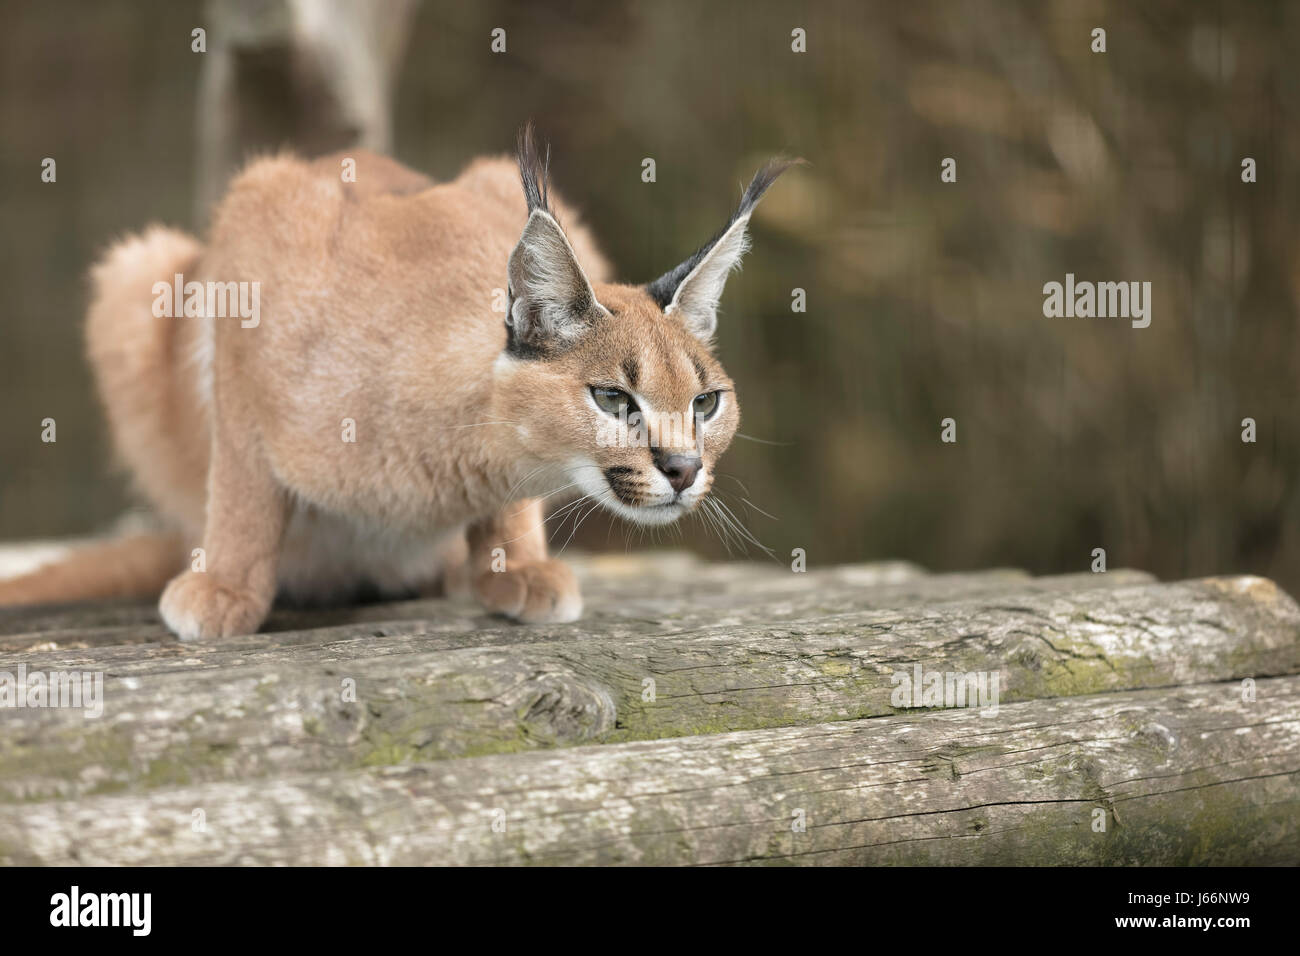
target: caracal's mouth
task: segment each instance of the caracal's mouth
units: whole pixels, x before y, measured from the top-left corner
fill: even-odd
[[[632,504],[626,503],[611,492],[601,499],[612,513],[638,524],[648,526],[658,526],[672,523],[691,510],[692,505],[678,499],[660,503]]]
[[[603,469],[586,460],[577,460],[570,465],[570,477],[585,499],[598,502],[610,512],[633,523],[644,526],[668,525],[694,510],[707,494],[708,486],[703,474],[694,486],[679,494],[667,487],[667,480],[663,479],[657,483],[630,468]]]

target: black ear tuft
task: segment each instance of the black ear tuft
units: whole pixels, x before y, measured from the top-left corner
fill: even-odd
[[[799,157],[778,156],[768,161],[757,171],[743,195],[740,205],[730,221],[732,222],[744,215],[749,215],[767,190],[784,171],[795,165],[807,165],[807,161]]]
[[[521,180],[528,207],[529,214],[539,209],[554,217],[553,213],[549,206],[549,143],[543,153],[538,150],[533,124],[530,120],[520,129],[517,140],[517,156]]]
[[[770,160],[759,169],[744,192],[739,205],[726,224],[716,235],[688,258],[673,269],[647,285],[646,290],[651,297],[662,309],[666,309],[673,299],[679,285],[699,264],[714,246],[739,219],[749,216],[766,191],[781,174],[793,165],[807,165],[807,160],[780,156]]]

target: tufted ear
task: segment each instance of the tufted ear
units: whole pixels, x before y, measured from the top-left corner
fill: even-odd
[[[802,159],[776,158],[764,165],[755,175],[742,197],[739,207],[719,234],[672,270],[647,285],[646,291],[667,314],[680,315],[688,331],[707,343],[712,339],[717,323],[716,312],[729,272],[738,266],[749,245],[747,227],[753,210],[763,195],[780,174],[793,165],[805,163]]]
[[[590,283],[578,262],[573,249],[548,204],[548,159],[539,155],[530,124],[521,131],[519,138],[519,165],[522,184],[529,210],[529,218],[508,263],[507,351],[518,357],[537,357],[563,349],[574,342],[598,316],[608,313],[597,301]]]

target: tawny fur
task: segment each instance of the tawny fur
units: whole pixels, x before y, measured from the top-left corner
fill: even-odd
[[[341,182],[339,156],[309,162],[283,155],[254,162],[238,177],[217,210],[207,248],[182,233],[155,226],[114,246],[92,272],[94,287],[86,330],[88,351],[118,455],[138,488],[175,533],[114,543],[0,585],[0,604],[151,593],[178,571],[160,599],[163,617],[184,640],[249,632],[258,629],[277,593],[298,600],[345,599],[364,588],[392,595],[427,589],[443,574],[492,610],[524,621],[573,620],[582,603],[572,572],[547,554],[541,501],[551,493],[581,493],[627,517],[688,511],[709,491],[716,459],[728,445],[740,419],[734,388],[706,344],[638,287],[609,283],[606,263],[573,210],[551,203],[602,310],[601,319],[561,353],[532,361],[506,356],[504,316],[498,309],[508,261],[529,216],[512,160],[477,159],[454,181],[440,185],[383,157],[354,151],[356,182]],[[600,443],[590,386],[616,384],[654,411],[686,413],[684,435],[651,435],[661,445],[675,440],[704,461],[699,477],[677,505],[654,505],[665,485],[648,448]],[[156,318],[151,311],[154,282],[170,282],[178,272],[188,281],[260,282],[260,324],[244,329],[237,318]],[[692,400],[704,390],[723,389],[723,406],[706,427],[691,418]],[[617,495],[601,476],[611,467],[623,475]],[[346,419],[354,423],[355,442],[343,441]],[[201,547],[201,570],[187,569]]]

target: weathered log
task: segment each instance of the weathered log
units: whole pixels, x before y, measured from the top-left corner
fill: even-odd
[[[702,565],[692,577],[689,563],[669,562],[670,574],[657,561],[643,559],[615,564],[658,569],[655,575],[610,578],[604,561],[584,562],[577,567],[585,582],[587,611],[579,625],[521,627],[486,615],[473,601],[440,599],[390,602],[342,608],[276,610],[261,634],[200,645],[180,646],[163,626],[153,606],[92,604],[83,606],[0,609],[0,664],[39,658],[54,665],[78,666],[83,661],[101,665],[115,672],[127,662],[187,660],[187,666],[227,661],[254,649],[403,635],[420,640],[446,638],[437,646],[458,647],[573,639],[579,636],[643,636],[681,633],[711,625],[742,626],[852,611],[940,603],[998,594],[1109,588],[1152,581],[1151,575],[1133,571],[1030,578],[1022,571],[1001,570],[929,576],[894,564],[849,566],[805,574],[784,573],[751,564]]]
[[[183,650],[200,661],[190,673],[185,657],[120,664],[106,681],[105,715],[94,721],[71,709],[10,710],[0,740],[0,800],[36,800],[136,787],[259,777],[279,773],[393,764],[559,746],[725,732],[894,714],[895,673],[998,674],[1002,702],[1300,672],[1300,608],[1270,582],[1255,577],[1056,592],[1043,589],[914,608],[823,614],[792,622],[721,624],[669,635],[606,628],[601,638],[576,628],[569,639],[491,645],[475,634],[472,647],[448,647],[465,637],[406,633],[248,649],[214,667],[202,667],[202,649]],[[33,654],[28,667],[57,668]]]
[[[933,576],[902,562],[849,565],[797,574],[776,567],[745,562],[708,564],[671,552],[648,555],[586,558],[573,562],[583,585],[587,611],[583,626],[596,632],[606,622],[642,624],[645,631],[678,632],[725,618],[740,623],[851,610],[952,600],[1010,590],[1106,588],[1152,581],[1150,574],[1125,570],[1031,578],[1025,572],[1005,569]],[[0,652],[60,648],[80,649],[169,642],[170,636],[151,604],[94,604],[53,607],[0,608]],[[273,633],[337,626],[420,621],[450,633],[500,627],[503,622],[485,617],[474,603],[433,599],[389,602],[340,608],[276,609],[263,630]],[[512,633],[536,633],[535,629],[510,628]]]
[[[1252,701],[1237,682],[1013,704],[991,719],[969,709],[808,726],[437,762],[400,768],[306,775],[268,782],[202,785],[78,801],[0,806],[0,862],[12,864],[755,864],[1296,864],[1300,851],[1300,676],[1258,681]]]
[[[777,566],[743,562],[707,564],[684,552],[657,552],[647,554],[579,557],[571,561],[583,585],[587,608],[586,626],[611,615],[661,630],[683,630],[693,621],[709,621],[719,608],[757,615],[768,608],[780,612],[782,598],[795,597],[805,603],[821,599],[866,607],[866,595],[896,604],[911,597],[921,600],[981,593],[1018,583],[1036,586],[1040,582],[1084,581],[1086,574],[1032,580],[1022,571],[1000,570],[933,576],[903,561],[839,566],[796,574]],[[157,615],[155,604],[96,604],[0,608],[0,653],[35,648],[96,648],[117,645],[168,642],[171,637]],[[474,603],[434,599],[399,601],[334,608],[276,608],[263,630],[272,633],[349,625],[411,621],[430,622],[448,634],[501,626],[503,621],[486,618]],[[1095,578],[1098,587],[1151,579],[1139,572],[1119,571]],[[535,634],[537,629],[510,628],[510,633]]]

